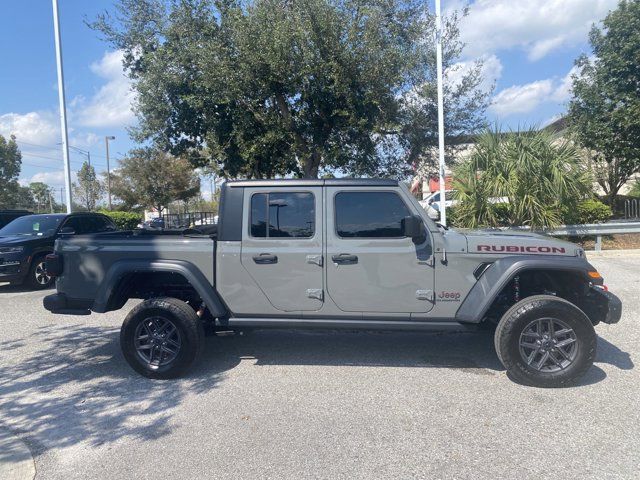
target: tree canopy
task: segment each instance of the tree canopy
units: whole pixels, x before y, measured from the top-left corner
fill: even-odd
[[[613,203],[620,189],[635,173],[640,171],[640,0],[624,0],[604,19],[602,27],[592,27],[589,37],[594,57],[582,56],[575,62],[579,70],[573,81],[573,97],[569,106],[569,120],[579,142],[591,152],[596,179]]]
[[[433,161],[432,148],[437,144],[434,17],[425,10],[425,2],[417,0],[199,0],[176,2],[157,0],[119,0],[114,11],[103,14],[91,25],[103,33],[110,44],[124,51],[125,66],[137,93],[138,128],[134,130],[136,141],[154,140],[160,147],[191,160],[195,166],[212,166],[224,176],[268,177],[291,174],[313,178],[328,171],[340,171],[347,174],[403,176],[421,163]],[[482,90],[481,61],[459,70],[455,81],[448,82],[445,92],[447,135],[472,133],[482,126],[489,92]],[[463,46],[459,39],[457,13],[444,21],[444,68],[455,68]]]
[[[188,161],[171,155],[153,148],[148,147],[132,150],[127,157],[121,160],[118,169],[112,173],[111,182],[112,194],[122,201],[127,208],[155,208],[159,214],[170,203],[177,200],[187,200],[199,194],[200,189],[199,178]]]
[[[7,208],[15,206],[16,200],[19,195],[20,187],[17,180],[21,170],[22,157],[14,136],[11,136],[8,141],[0,134],[0,208]]]
[[[77,182],[73,184],[73,190],[76,201],[84,208],[88,211],[94,211],[104,192],[104,187],[97,176],[94,168],[86,160],[77,174]]]

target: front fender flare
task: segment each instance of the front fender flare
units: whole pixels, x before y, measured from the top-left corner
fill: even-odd
[[[182,275],[196,291],[214,317],[224,317],[227,313],[227,309],[215,290],[200,270],[193,264],[189,262],[176,260],[121,260],[113,264],[108,270],[95,298],[92,309],[96,313],[108,312],[109,302],[124,275],[131,273],[144,272],[172,272]]]
[[[512,278],[517,274],[525,270],[546,270],[575,272],[584,275],[586,281],[590,280],[586,272],[596,269],[589,264],[585,258],[577,257],[530,255],[527,256],[516,255],[498,259],[485,271],[471,290],[456,312],[456,321],[463,323],[480,323],[495,299]]]

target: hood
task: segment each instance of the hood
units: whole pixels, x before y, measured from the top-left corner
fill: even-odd
[[[582,248],[572,243],[555,239],[555,238],[539,234],[523,232],[492,230],[459,230],[467,239],[468,253],[500,255],[502,254],[537,255],[583,256],[584,252]]]
[[[38,243],[48,240],[46,239],[52,240],[52,237],[38,236],[14,235],[9,236],[0,236],[0,246],[28,245],[32,243]]]

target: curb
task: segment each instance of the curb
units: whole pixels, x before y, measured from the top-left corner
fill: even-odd
[[[0,430],[0,479],[23,480],[33,480],[36,473],[35,464],[33,458],[29,449],[23,441],[6,430]]]

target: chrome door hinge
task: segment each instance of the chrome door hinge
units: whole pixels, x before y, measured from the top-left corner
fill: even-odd
[[[318,300],[323,301],[323,290],[321,289],[307,289],[306,291],[308,299],[309,298],[318,299]]]
[[[306,263],[311,264],[315,264],[319,266],[323,266],[323,257],[320,253],[316,255],[307,255],[306,258]]]
[[[435,295],[434,291],[430,290],[417,290],[416,293],[416,297],[418,300],[422,300],[435,301]]]

